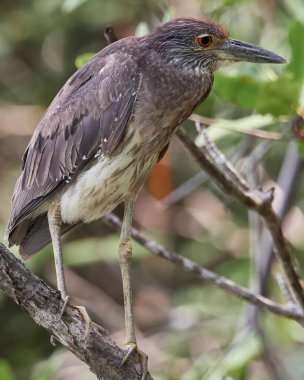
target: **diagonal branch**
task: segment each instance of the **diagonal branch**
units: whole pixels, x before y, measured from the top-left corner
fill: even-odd
[[[124,351],[114,344],[105,330],[93,323],[90,324],[88,330],[85,322],[76,308],[68,306],[62,319],[61,315],[62,301],[58,292],[52,289],[31,272],[11,253],[6,249],[4,245],[0,244],[0,288],[24,310],[28,313],[36,323],[49,331],[56,339],[90,367],[91,371],[95,373],[98,379],[120,380],[125,379],[138,379],[140,370],[137,366],[136,360],[134,356],[121,367],[121,362],[124,356]],[[193,273],[202,279],[217,286],[235,296],[277,314],[302,323],[304,319],[303,313],[294,305],[283,306],[265,297],[258,295],[211,271],[201,267],[184,257],[168,250],[158,243],[147,238],[140,232],[133,228],[132,233],[133,238],[155,255],[171,261],[185,270]],[[105,222],[116,229],[120,230],[122,220],[111,214],[104,218]],[[153,380],[149,374],[146,380]]]
[[[271,190],[265,193],[261,191],[251,191],[249,186],[242,177],[238,182],[238,174],[232,166],[221,156],[219,157],[225,161],[215,163],[210,154],[205,151],[203,153],[181,128],[177,133],[180,142],[192,155],[203,169],[211,176],[222,189],[236,200],[255,211],[259,214],[270,233],[273,241],[275,252],[281,264],[290,287],[295,298],[303,310],[304,308],[304,293],[300,281],[299,276],[294,266],[283,235],[279,220],[273,209],[271,204],[273,199],[273,191]],[[226,171],[221,170],[221,164]],[[214,145],[212,149],[216,149]]]
[[[290,203],[300,177],[300,173],[303,168],[302,160],[297,150],[296,143],[293,141],[288,145],[284,160],[277,181],[278,186],[282,189],[282,193],[276,201],[274,207],[279,219],[283,220],[290,206]],[[266,287],[271,265],[274,257],[273,250],[273,243],[268,231],[264,228],[259,234],[257,244],[259,253],[255,258],[255,272],[253,285],[253,289],[260,294],[266,295],[267,291]],[[249,308],[246,319],[256,325],[259,311],[257,308]],[[281,289],[283,286],[283,293],[286,293],[286,300],[290,299],[289,289],[287,289],[282,279],[281,272],[278,272],[279,286],[281,283]]]
[[[154,241],[149,239],[137,229],[133,228],[132,231],[132,237],[153,254],[170,261],[177,265],[183,269],[196,275],[200,278],[226,291],[235,296],[260,307],[262,307],[274,313],[302,323],[304,322],[304,315],[296,305],[281,305],[265,297],[258,295],[246,288],[239,286],[232,281],[209,270],[202,267],[188,259],[178,254],[167,249],[160,244]],[[119,231],[120,231],[122,220],[112,213],[103,218],[103,222]]]
[[[109,336],[107,331],[93,323],[87,326],[78,309],[68,305],[62,318],[60,313],[62,306],[62,301],[59,292],[52,289],[25,267],[22,262],[6,249],[4,245],[0,244],[0,288],[24,310],[28,313],[35,322],[50,332],[55,339],[72,352],[81,360],[85,362],[96,375],[98,379],[124,380],[127,379],[140,379],[140,365],[138,369],[135,353],[122,367],[121,363],[126,353],[112,341]],[[146,380],[152,380],[152,376],[148,375]]]

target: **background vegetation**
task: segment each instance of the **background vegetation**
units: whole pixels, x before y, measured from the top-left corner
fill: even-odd
[[[284,231],[300,268],[304,265],[303,256],[304,239],[303,184],[300,164],[292,184],[283,178],[278,187],[277,179],[293,139],[298,150],[303,151],[300,126],[291,129],[291,122],[297,113],[304,115],[304,48],[304,3],[300,0],[166,0],[126,0],[1,0],[0,7],[0,232],[3,236],[10,208],[10,200],[20,168],[21,156],[37,122],[61,86],[75,70],[75,60],[85,53],[96,52],[106,45],[103,33],[105,26],[112,25],[119,37],[145,33],[159,22],[175,17],[187,16],[208,17],[226,26],[233,37],[261,45],[289,59],[290,63],[284,67],[239,64],[217,73],[213,93],[195,112],[211,119],[210,136],[254,186],[276,187],[276,204],[286,203],[283,218]],[[135,309],[140,347],[149,354],[150,370],[157,380],[232,379],[236,380],[303,379],[304,331],[294,322],[254,310],[241,302],[183,272],[172,264],[152,256],[135,243],[132,270],[135,293]],[[257,231],[261,228],[247,211],[232,201],[210,182],[191,187],[186,181],[194,176],[196,183],[202,183],[197,166],[174,139],[163,162],[158,166],[140,195],[136,206],[135,223],[164,245],[241,284],[256,289],[262,286],[269,296],[279,301],[284,301],[275,280],[276,264],[267,266],[265,247],[260,246]],[[68,287],[75,303],[85,305],[95,321],[110,330],[114,339],[123,345],[124,331],[121,280],[116,255],[118,235],[99,222],[82,228],[69,237],[64,246]],[[0,380],[94,379],[94,377],[84,365],[62,348],[50,346],[48,334],[38,327],[0,292]],[[53,250],[49,247],[27,264],[36,273],[54,286]],[[180,199],[170,193],[186,182],[187,190]],[[294,158],[288,165],[289,172],[302,160]],[[196,133],[193,123],[187,122],[188,132],[194,137]],[[288,184],[292,191],[282,191]]]

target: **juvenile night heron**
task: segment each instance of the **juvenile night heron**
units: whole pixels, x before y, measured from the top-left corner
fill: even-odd
[[[91,222],[110,212],[121,202],[126,203],[119,247],[119,261],[122,273],[125,311],[127,357],[137,348],[135,335],[130,277],[131,244],[130,239],[133,207],[137,194],[156,163],[162,158],[176,129],[208,95],[212,87],[214,71],[223,65],[240,61],[263,63],[285,63],[284,59],[273,53],[256,46],[229,38],[224,28],[209,19],[176,19],[158,27],[147,36],[139,38],[131,37],[120,40],[103,49],[69,79],[57,95],[36,128],[23,157],[22,173],[17,182],[12,201],[12,209],[7,229],[9,245],[18,245],[21,256],[26,259],[39,251],[51,241],[53,245],[58,287],[65,305],[69,298],[65,284],[60,236],[81,222]],[[142,378],[146,377],[147,367],[145,363]]]

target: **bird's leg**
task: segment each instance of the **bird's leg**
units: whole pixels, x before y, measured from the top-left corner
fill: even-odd
[[[69,301],[70,297],[67,293],[66,285],[65,281],[63,264],[62,251],[61,241],[60,237],[61,227],[62,222],[60,206],[57,204],[52,204],[49,208],[48,215],[48,220],[50,233],[52,241],[55,263],[56,274],[57,282],[57,287],[61,294],[61,297],[64,302],[61,312],[61,316],[63,314]]]
[[[61,297],[64,303],[61,312],[61,316],[62,316],[69,302],[70,298],[67,292],[66,284],[65,280],[63,262],[61,240],[60,235],[62,222],[60,206],[54,203],[50,205],[48,212],[48,219],[49,227],[53,248],[55,263],[56,275],[57,283],[57,287],[61,294]],[[76,306],[72,305],[79,310],[84,319],[86,323],[84,337],[86,337],[88,333],[91,320],[84,306]]]
[[[148,358],[146,354],[138,350],[135,333],[133,306],[132,291],[130,273],[130,267],[132,255],[131,236],[132,221],[134,204],[134,199],[130,199],[125,202],[125,208],[119,245],[119,261],[122,277],[124,301],[125,317],[126,339],[125,347],[129,350],[123,360],[122,364],[126,362],[134,350],[137,351],[140,357],[142,368],[142,375],[141,379],[144,380],[148,372],[147,365]]]

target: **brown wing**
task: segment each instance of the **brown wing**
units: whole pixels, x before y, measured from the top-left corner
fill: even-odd
[[[49,195],[67,181],[71,180],[100,150],[104,154],[109,155],[116,148],[132,114],[141,76],[135,63],[129,55],[124,53],[114,53],[104,56],[103,50],[70,78],[55,98],[37,127],[30,141],[23,158],[22,174],[17,181],[13,197],[11,214],[6,234],[10,235],[17,225],[42,204],[49,199]]]

